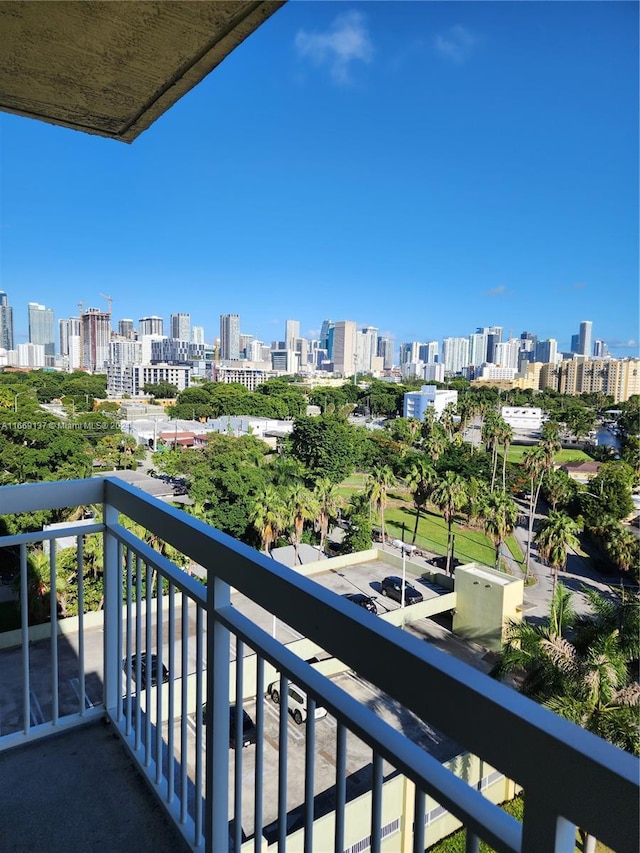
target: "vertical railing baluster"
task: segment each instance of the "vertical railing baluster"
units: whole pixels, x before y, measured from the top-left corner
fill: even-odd
[[[229,608],[231,599],[229,585],[220,580],[210,569],[207,584],[207,669],[206,673],[208,722],[213,720],[213,724],[208,723],[206,743],[206,798],[205,845],[207,853],[217,853],[228,848],[229,838],[229,728],[230,662],[230,631],[215,618],[217,609]]]
[[[344,849],[345,815],[346,793],[346,738],[347,732],[345,727],[342,722],[338,721],[336,737],[336,774],[335,797],[335,838],[334,849],[341,853]]]
[[[23,682],[23,728],[25,735],[29,734],[31,723],[30,690],[30,665],[28,603],[27,545],[23,543],[20,547],[20,593],[21,615],[21,638]]]
[[[413,853],[424,853],[425,847],[425,814],[426,800],[425,793],[416,787],[414,798],[414,825],[413,848]],[[405,780],[405,784],[409,784],[408,780]]]
[[[121,661],[119,657],[121,645],[119,635],[121,612],[121,600],[118,596],[120,587],[118,577],[121,573],[118,562],[118,547],[117,542],[110,528],[118,523],[118,510],[110,504],[104,504],[104,529],[103,540],[104,546],[103,573],[104,611],[103,634],[104,684],[105,708],[119,720],[121,719]]]
[[[465,853],[479,853],[479,838],[467,827],[465,830]]]
[[[307,702],[306,738],[305,747],[305,820],[304,853],[313,853],[314,794],[315,766],[315,741],[316,721],[315,717],[316,707],[316,700],[309,695]]]
[[[203,723],[203,609],[197,604],[196,617],[196,704],[195,719],[196,723],[195,766],[195,808],[194,817],[195,831],[194,846],[198,847],[202,843],[203,833],[203,770],[202,751]],[[207,732],[206,736],[207,750],[209,749],[209,740],[211,736],[210,725],[212,707],[207,707]]]
[[[372,853],[380,853],[381,847],[382,805],[383,775],[383,760],[379,753],[374,752],[373,761],[373,776],[372,799],[371,826],[371,849]]]
[[[181,647],[182,660],[181,671],[181,713],[180,730],[181,734],[180,755],[180,822],[184,825],[188,816],[188,689],[188,681],[189,677],[188,668],[189,634],[189,597],[183,593],[182,602]]]
[[[167,793],[166,798],[168,803],[172,802],[174,795],[175,776],[174,769],[174,757],[175,692],[175,585],[170,581],[168,594],[169,610],[168,635],[168,668],[169,672],[168,693],[168,721],[167,744]]]
[[[243,765],[243,717],[244,711],[243,706],[244,642],[238,637],[236,643],[236,668],[235,691],[235,748],[234,775],[234,806],[233,810],[234,832],[234,853],[239,853],[242,843],[242,787]]]
[[[162,716],[163,706],[162,702],[164,681],[163,676],[163,577],[156,568],[156,639],[157,659],[156,682],[156,718],[155,741],[155,756],[156,766],[155,779],[156,785],[160,785],[162,779],[163,763]],[[153,670],[150,659],[147,663],[151,677]]]
[[[151,688],[150,684],[151,678],[151,659],[153,638],[152,631],[152,584],[153,574],[152,567],[146,562],[146,579],[145,600],[146,604],[145,623],[145,648],[144,653],[145,665],[145,685],[138,681],[138,691],[144,688],[145,696],[145,767],[149,767],[151,763],[151,734]]]
[[[277,689],[280,693],[279,724],[279,748],[278,771],[278,853],[284,853],[286,845],[287,825],[287,786],[288,764],[288,697],[289,681],[287,677],[281,674]]]
[[[124,546],[119,540],[117,543],[117,569],[113,569],[116,574],[117,592],[117,651],[118,667],[120,672],[124,662],[129,678],[130,668],[124,660],[124,646],[123,639],[124,629],[123,606],[123,560]],[[121,721],[124,714],[124,706],[122,694],[122,681],[119,677],[120,687],[118,691],[118,703],[117,720]],[[130,681],[126,688],[130,690]]]
[[[131,671],[132,665],[132,613],[131,562],[132,556],[130,547],[126,549],[126,562],[125,566],[126,576],[125,592],[126,596],[126,702],[125,731],[127,736],[131,734],[132,720],[132,675]]]
[[[575,847],[576,827],[565,818],[560,816],[546,803],[536,798],[534,791],[527,790],[524,802],[524,811],[522,825],[522,836],[521,853],[536,853],[541,850],[550,851],[554,853],[574,853]]]
[[[142,643],[142,612],[143,608],[142,585],[143,562],[140,556],[136,554],[136,614],[135,637],[136,673],[135,716],[135,750],[139,750],[142,742],[141,721],[141,699],[140,695],[141,689],[141,665]]]
[[[256,652],[256,743],[254,789],[254,853],[261,853],[262,847],[263,801],[264,766],[264,659]]]
[[[84,624],[84,539],[82,535],[77,535],[77,541],[76,556],[77,574],[78,596],[78,633],[79,699],[80,706],[79,711],[80,715],[85,715],[85,709],[86,684],[85,671],[85,647]]]
[[[50,606],[51,628],[51,679],[52,701],[52,725],[57,725],[59,718],[58,652],[57,629],[57,565],[56,561],[57,539],[52,539],[49,543],[50,581]]]

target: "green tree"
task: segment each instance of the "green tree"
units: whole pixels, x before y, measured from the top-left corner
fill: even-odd
[[[262,548],[268,556],[273,546],[286,524],[286,508],[280,492],[273,485],[267,485],[254,497],[250,518],[251,522],[259,534]]]
[[[551,511],[548,517],[542,520],[536,534],[535,539],[540,555],[552,568],[555,587],[557,583],[558,570],[565,568],[567,560],[567,552],[569,548],[576,549],[579,545],[578,534],[578,525],[572,518],[565,513],[557,511]]]
[[[159,382],[157,383],[146,383],[143,387],[143,393],[159,399],[163,399],[167,398],[172,399],[176,397],[178,393],[178,389],[176,385],[166,382]]]
[[[294,566],[299,564],[299,548],[303,533],[305,522],[313,520],[318,512],[315,496],[308,490],[295,483],[287,492],[284,499],[287,515],[287,526],[290,532],[290,540],[294,547]]]
[[[640,543],[634,533],[616,521],[607,531],[605,537],[605,548],[609,556],[618,569],[631,573],[633,578],[637,581],[640,575]]]
[[[483,511],[485,533],[491,538],[495,549],[495,568],[500,569],[500,549],[506,537],[511,533],[516,522],[519,512],[517,504],[503,492],[493,492],[488,495]]]
[[[431,501],[442,513],[448,529],[446,561],[446,571],[449,575],[451,570],[452,532],[453,522],[456,514],[465,506],[467,499],[466,484],[461,476],[451,471],[447,471],[435,486],[431,495]]]
[[[412,496],[416,513],[412,542],[414,545],[416,540],[420,516],[420,513],[426,506],[433,487],[437,480],[437,474],[434,468],[426,457],[422,456],[416,459],[411,466],[406,477],[407,486]]]
[[[358,456],[358,440],[354,428],[344,419],[336,415],[322,415],[317,417],[302,417],[294,419],[294,428],[291,435],[290,444],[292,455],[302,463],[314,478],[325,477],[338,484],[353,472]]]
[[[376,508],[380,521],[382,543],[384,546],[385,538],[385,523],[384,512],[387,501],[388,491],[391,485],[396,481],[390,466],[383,466],[374,469],[369,476],[366,488],[366,494],[370,501]]]
[[[316,518],[316,524],[320,534],[320,538],[318,554],[318,560],[324,550],[324,546],[330,522],[336,519],[341,503],[337,488],[328,478],[319,478],[315,485],[314,492],[316,500],[317,513]]]

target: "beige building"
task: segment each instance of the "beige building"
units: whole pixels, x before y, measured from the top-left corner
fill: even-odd
[[[353,376],[356,368],[357,342],[357,329],[355,321],[339,321],[334,324],[332,360],[334,364],[334,373],[338,373],[344,376]]]
[[[600,393],[611,395],[615,403],[624,402],[632,395],[640,393],[640,359],[631,358],[625,359],[594,359],[588,360],[580,357],[569,361],[564,361],[558,368],[558,390],[565,394]]]

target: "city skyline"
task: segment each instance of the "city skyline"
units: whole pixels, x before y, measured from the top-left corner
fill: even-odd
[[[498,324],[507,331],[533,328],[541,338],[556,337],[559,351],[567,351],[583,317],[597,318],[595,334],[618,357],[636,354],[638,335],[638,10],[635,4],[350,3],[338,5],[311,3],[286,5],[208,78],[130,147],[6,114],[0,118],[3,141],[2,289],[10,295],[16,344],[28,341],[27,304],[31,300],[54,310],[57,320],[78,315],[76,302],[105,311],[105,292],[113,298],[113,319],[185,312],[214,339],[220,315],[239,313],[242,331],[267,342],[281,338],[287,316],[299,318],[301,336],[317,339],[324,316],[373,326],[399,343],[466,335],[479,325]]]

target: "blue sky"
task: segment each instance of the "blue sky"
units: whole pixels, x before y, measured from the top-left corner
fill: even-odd
[[[27,301],[43,302],[61,318],[77,314],[77,303],[106,308],[101,292],[113,296],[113,319],[188,311],[210,341],[219,334],[220,313],[239,313],[242,331],[268,342],[283,338],[285,319],[300,319],[302,335],[315,337],[324,318],[374,325],[400,342],[470,334],[479,325],[500,325],[518,335],[525,329],[556,340],[566,350],[581,320],[593,320],[593,337],[607,340],[617,356],[638,353],[638,4],[625,2],[378,2],[370,3],[290,2],[131,146],[9,115],[1,114],[0,283],[14,306],[16,342],[27,340]]]

